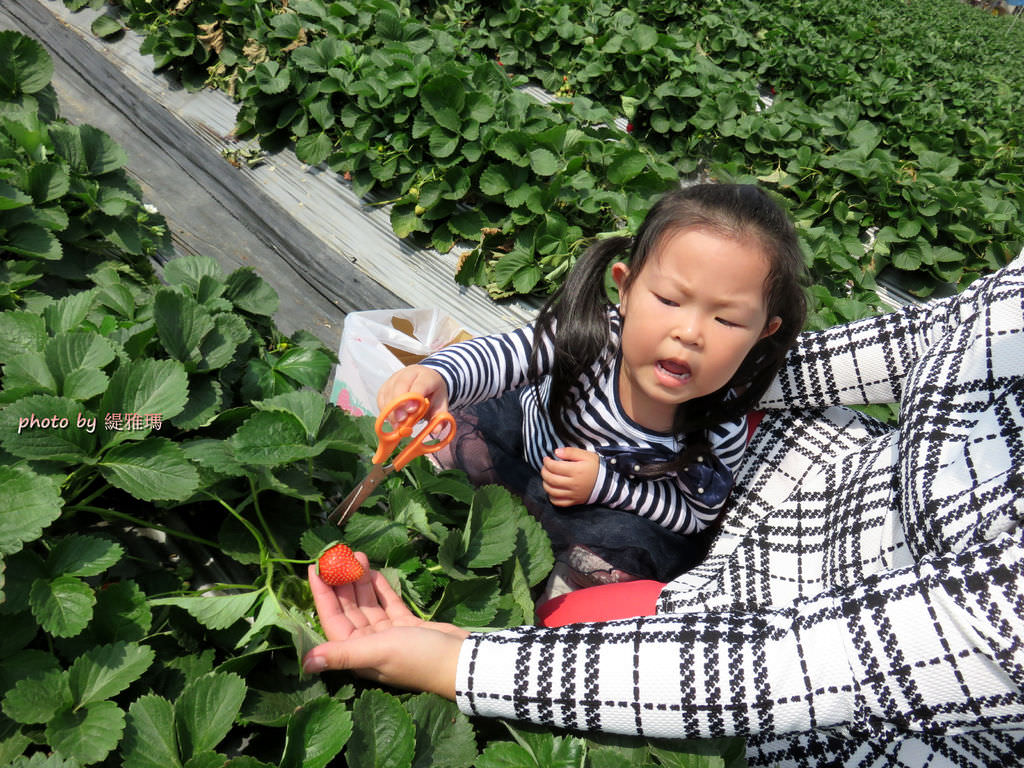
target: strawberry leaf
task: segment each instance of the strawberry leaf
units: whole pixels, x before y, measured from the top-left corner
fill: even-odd
[[[356,700],[352,708],[353,728],[346,752],[346,759],[350,768],[376,768],[380,766],[398,766],[409,765],[414,755],[414,727],[410,716],[397,698],[383,691],[368,689]]]

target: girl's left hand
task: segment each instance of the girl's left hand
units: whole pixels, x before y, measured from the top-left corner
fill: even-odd
[[[545,457],[541,473],[541,477],[544,489],[555,506],[571,506],[585,503],[590,497],[598,476],[600,458],[598,454],[579,448],[566,446],[555,449],[555,457]]]
[[[330,669],[350,669],[360,676],[379,682],[407,689],[430,691],[454,700],[457,663],[463,640],[470,635],[467,631],[448,623],[428,622],[414,615],[394,591],[380,572],[369,570],[366,555],[360,552],[355,554],[367,571],[354,583],[333,587],[325,584],[319,576],[315,565],[310,566],[308,576],[317,611],[328,640],[307,653],[303,662],[304,672],[312,673]]]

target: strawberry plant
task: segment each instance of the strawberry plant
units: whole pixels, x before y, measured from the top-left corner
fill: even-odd
[[[50,83],[50,60],[40,45],[22,36],[4,33],[0,41],[14,55],[0,66],[0,353],[0,487],[5,507],[0,528],[0,764],[15,766],[233,766],[463,766],[595,764],[677,765],[693,751],[742,762],[742,740],[685,743],[598,740],[469,719],[440,697],[386,692],[346,674],[304,677],[298,664],[303,652],[320,639],[303,567],[339,537],[367,554],[419,615],[485,629],[532,621],[534,595],[553,563],[547,537],[518,501],[496,485],[473,489],[459,472],[438,473],[423,459],[387,479],[340,530],[323,522],[323,514],[365,474],[375,448],[372,418],[355,419],[324,401],[333,356],[308,332],[284,338],[272,322],[278,296],[248,268],[225,275],[213,260],[197,256],[172,259],[154,269],[147,257],[163,235],[162,221],[123,180],[123,152],[101,132],[61,122]],[[62,257],[25,247],[24,223],[39,224],[56,242]]]
[[[483,4],[369,0],[219,3],[124,0],[124,21],[146,33],[144,49],[191,88],[216,83],[240,100],[238,132],[257,136],[267,150],[293,145],[300,160],[334,168],[373,202],[392,202],[394,232],[442,251],[467,247],[456,280],[486,285],[493,296],[548,292],[558,285],[581,247],[597,235],[634,228],[652,197],[681,177],[698,174],[763,184],[783,198],[800,226],[820,305],[811,322],[816,328],[868,313],[876,304],[875,279],[884,269],[897,270],[924,297],[940,282],[962,284],[1002,264],[1020,247],[1021,88],[1018,74],[1003,63],[1018,60],[1024,47],[1022,31],[951,0],[938,3],[701,3],[661,0],[635,8],[592,1]],[[559,98],[543,107],[516,89],[537,81]],[[620,116],[628,120],[625,134],[611,127]],[[87,0],[64,0],[78,8]]]

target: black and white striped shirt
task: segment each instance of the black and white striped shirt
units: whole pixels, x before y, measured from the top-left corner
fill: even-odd
[[[539,473],[544,459],[563,444],[549,419],[547,406],[550,389],[552,342],[546,337],[539,351],[540,369],[545,376],[539,388],[525,385],[535,335],[533,323],[506,334],[480,337],[450,346],[432,355],[422,362],[440,373],[448,387],[450,407],[455,408],[481,402],[518,388],[523,411],[523,436],[527,460]],[[621,318],[616,309],[609,310],[610,345],[605,355],[593,364],[590,377],[579,380],[570,391],[577,405],[562,417],[576,447],[595,452],[602,448],[623,447],[678,452],[684,447],[673,435],[652,431],[631,420],[622,409],[617,386],[621,356],[619,352]],[[705,529],[716,517],[726,501],[720,494],[716,497],[709,488],[693,487],[674,473],[652,478],[631,477],[629,469],[615,466],[616,459],[601,459],[595,487],[586,503],[633,511],[675,532],[690,534]],[[710,449],[735,476],[745,451],[747,426],[745,417],[709,429]]]

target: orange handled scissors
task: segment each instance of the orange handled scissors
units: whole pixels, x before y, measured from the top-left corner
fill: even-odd
[[[395,471],[400,470],[414,458],[438,451],[452,441],[455,435],[455,419],[446,411],[440,411],[429,420],[426,425],[394,459],[389,465],[385,463],[402,440],[412,435],[413,427],[428,413],[429,400],[419,393],[409,393],[399,397],[387,406],[376,419],[375,430],[378,440],[378,446],[372,460],[372,467],[366,476],[335,508],[326,519],[340,526],[367,498],[386,476]],[[384,430],[395,413],[406,414],[389,430]],[[409,413],[403,409],[410,403],[415,403],[415,409]]]

